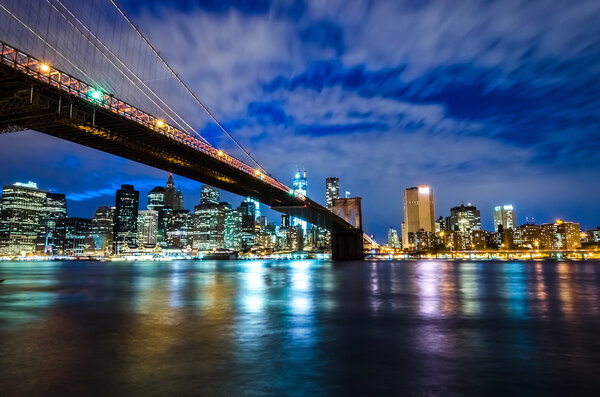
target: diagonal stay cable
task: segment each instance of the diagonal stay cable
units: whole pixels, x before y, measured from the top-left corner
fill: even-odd
[[[230,134],[213,114],[178,75],[150,42],[136,25],[131,20],[114,0],[109,0],[113,5],[129,24],[149,47],[153,52],[161,61],[178,81],[194,99],[204,110],[209,116],[227,136],[229,136],[232,140],[265,174],[270,175],[250,153]]]
[[[109,52],[125,69],[151,93],[184,124],[189,128],[208,144],[209,144],[198,132],[164,101],[160,97],[160,96],[144,83],[124,62],[89,29],[85,25],[78,17],[71,12],[69,8],[64,5],[60,0],[55,0],[61,5],[86,31],[89,34]],[[69,20],[63,12],[58,9],[48,0],[46,0],[51,7],[55,10],[74,28],[93,46],[101,53],[106,60],[110,62],[112,66],[116,68],[119,72],[155,105],[166,114],[169,114],[146,93],[137,86],[134,81],[117,66],[107,55],[102,52],[98,46],[77,27],[73,22]],[[186,129],[171,115],[172,120],[183,130]]]

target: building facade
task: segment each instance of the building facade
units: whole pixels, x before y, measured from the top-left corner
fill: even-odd
[[[412,245],[409,241],[409,233],[425,232],[432,234],[427,239],[419,238],[415,236],[411,239],[414,241],[429,241],[434,240],[435,226],[435,211],[433,189],[426,185],[419,185],[421,186],[404,189],[404,221],[402,224],[402,245],[404,249],[408,248]]]
[[[339,199],[339,177],[326,177],[326,206],[328,209],[332,209],[334,199]]]
[[[36,251],[36,241],[38,236],[40,225],[40,220],[44,214],[47,192],[37,189],[37,184],[33,182],[23,183],[18,182],[13,185],[4,185],[3,192],[0,208],[0,254],[13,255],[24,253],[32,253]]]
[[[47,193],[45,203],[42,210],[42,214],[40,220],[38,234],[36,242],[36,252],[48,255],[54,255],[58,253],[56,228],[58,219],[67,218],[67,212],[66,199],[64,194],[54,193]]]
[[[140,247],[145,247],[156,246],[157,242],[158,228],[158,220],[159,214],[157,210],[143,210],[138,212],[138,223],[137,230],[138,234],[137,238],[137,242]]]
[[[581,235],[579,225],[578,223],[568,222],[558,219],[553,223],[546,223],[541,225],[541,230],[542,248],[554,250],[575,250],[581,247]]]
[[[494,222],[494,232],[498,232],[500,225],[504,230],[508,229],[512,229],[516,227],[515,215],[513,205],[502,205],[494,207],[494,212],[493,216]]]
[[[114,224],[114,253],[119,254],[126,243],[129,247],[133,247],[137,246],[137,221],[139,205],[139,192],[134,189],[133,185],[124,184],[116,193]]]

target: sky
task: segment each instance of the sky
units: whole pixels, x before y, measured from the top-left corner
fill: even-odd
[[[296,169],[308,171],[308,196],[324,205],[326,176],[339,176],[342,191],[362,197],[365,230],[385,242],[388,227],[399,228],[402,221],[402,193],[404,188],[429,183],[435,194],[436,215],[448,216],[451,207],[470,202],[481,210],[483,227],[491,229],[493,206],[513,203],[519,224],[529,217],[541,224],[559,218],[580,223],[586,230],[600,224],[600,1],[352,1],[145,1],[123,0],[119,2],[165,58],[231,132],[273,176],[290,186]],[[34,132],[0,134],[0,183],[34,180],[43,188],[68,194],[70,216],[92,217],[95,206],[114,203],[114,190],[122,183],[131,183],[145,195],[154,185],[163,185],[168,173]],[[200,183],[174,176],[183,191],[188,209],[199,203]],[[223,198],[237,205],[242,198],[223,193]],[[212,126],[207,125],[201,132],[210,135]],[[277,213],[269,213],[270,220],[277,220]]]

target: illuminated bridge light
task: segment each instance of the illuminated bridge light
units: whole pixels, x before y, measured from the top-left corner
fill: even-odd
[[[158,120],[157,119],[156,124],[159,127],[163,127],[165,125],[164,121],[160,120]]]
[[[259,170],[255,170],[255,175],[260,176],[261,175],[261,171]]]
[[[50,71],[50,69],[49,65],[42,63],[39,67],[41,72],[42,72],[46,73]]]
[[[223,156],[224,154],[225,153],[221,150],[220,150],[217,152],[218,156]]]
[[[97,90],[92,90],[90,93],[90,97],[95,100],[101,100],[103,96],[103,94],[101,91]]]

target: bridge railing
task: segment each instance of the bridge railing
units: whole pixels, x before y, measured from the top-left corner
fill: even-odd
[[[203,141],[182,130],[172,126],[162,120],[131,105],[66,73],[47,64],[34,57],[0,41],[0,62],[27,75],[52,86],[66,93],[101,107],[121,116],[136,122],[150,129],[204,153],[218,160],[255,177],[289,194],[304,200],[304,196],[297,194],[290,188],[273,178]]]

